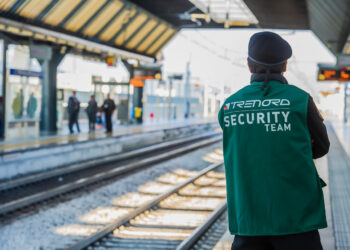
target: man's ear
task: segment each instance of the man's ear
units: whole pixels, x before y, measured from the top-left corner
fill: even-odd
[[[282,72],[286,72],[287,68],[287,61],[284,62],[284,63]]]

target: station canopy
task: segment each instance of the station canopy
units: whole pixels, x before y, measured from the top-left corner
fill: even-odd
[[[314,33],[330,51],[336,55],[344,53],[350,54],[350,39],[349,35],[350,27],[350,0],[130,0],[133,2],[155,14],[179,28],[255,28],[278,29],[312,30]]]
[[[350,0],[211,0],[0,0],[0,30],[4,34],[15,37],[14,41],[20,40],[19,37],[26,37],[30,41],[43,41],[47,43],[66,45],[74,51],[90,52],[101,55],[115,55],[123,58],[133,58],[144,61],[152,61],[158,55],[161,50],[180,29],[189,28],[259,28],[312,30],[319,39],[335,54],[350,54],[350,39],[349,35],[350,25]]]
[[[161,48],[177,33],[177,28],[140,7],[126,0],[0,0],[0,30],[19,36],[65,45],[82,50],[89,51],[93,53],[106,53],[111,55],[115,55],[127,58],[133,58],[148,61],[157,55]]]

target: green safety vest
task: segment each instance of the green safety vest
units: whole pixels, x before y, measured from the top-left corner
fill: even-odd
[[[319,177],[312,158],[311,140],[307,124],[307,108],[309,95],[302,90],[292,85],[282,84],[277,81],[269,81],[267,85],[268,94],[263,97],[262,82],[254,82],[238,91],[227,99],[219,112],[219,123],[223,130],[223,144],[227,189],[229,228],[231,234],[251,236],[264,235],[282,235],[306,232],[327,227],[323,194],[322,190],[323,182]]]

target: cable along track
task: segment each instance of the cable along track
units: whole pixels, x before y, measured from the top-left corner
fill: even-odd
[[[98,216],[98,209],[80,217],[80,222],[91,224],[102,224],[87,236],[66,248],[70,250],[85,249],[179,249],[190,249],[210,227],[226,210],[226,190],[224,172],[213,172],[223,165],[223,161],[209,166],[198,173],[182,170],[159,177],[156,182],[152,182],[139,186],[139,193],[129,193],[111,202],[117,207],[109,208],[118,211],[126,209],[125,215],[106,224],[103,221],[107,213],[102,211]]]

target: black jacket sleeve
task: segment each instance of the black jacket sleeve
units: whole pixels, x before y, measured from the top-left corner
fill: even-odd
[[[321,157],[327,154],[329,150],[330,144],[328,137],[327,131],[326,127],[323,122],[323,119],[314,102],[312,97],[310,95],[308,102],[307,118],[308,128],[311,136],[312,148],[313,159],[316,159]]]
[[[68,101],[68,105],[67,110],[69,114],[73,113],[74,107],[74,102],[72,97],[69,97]]]

